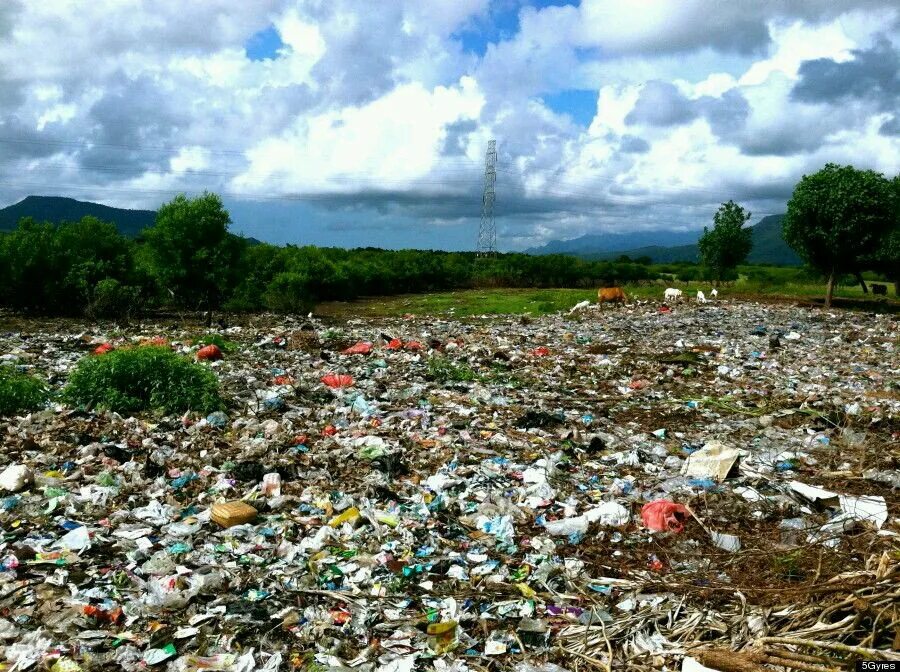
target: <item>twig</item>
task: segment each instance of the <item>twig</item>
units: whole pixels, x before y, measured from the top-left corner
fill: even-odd
[[[784,644],[798,646],[827,649],[853,655],[875,657],[881,660],[900,660],[900,652],[895,652],[871,648],[847,645],[839,642],[828,642],[826,641],[787,637],[770,636],[761,638],[758,641],[762,643]]]
[[[560,645],[559,648],[563,652],[581,659],[607,672],[610,672],[610,667],[601,661],[571,649],[566,648]]]

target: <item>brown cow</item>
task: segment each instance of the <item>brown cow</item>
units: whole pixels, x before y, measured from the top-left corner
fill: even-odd
[[[603,287],[598,290],[598,303],[602,306],[603,304],[608,302],[625,304],[626,300],[626,296],[623,290],[619,287]]]

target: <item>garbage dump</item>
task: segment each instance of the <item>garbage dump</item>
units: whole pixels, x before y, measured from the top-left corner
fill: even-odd
[[[257,315],[218,333],[212,346],[205,331],[152,321],[132,326],[16,321],[0,337],[0,364],[34,376],[59,393],[79,360],[146,344],[169,348],[215,373],[225,404],[212,413],[124,413],[63,403],[53,394],[46,408],[4,418],[0,459],[0,657],[6,670],[300,670],[557,672],[563,670],[842,670],[859,660],[900,660],[900,495],[900,324],[890,316],[758,304],[685,302],[662,312],[651,303],[602,312],[593,306],[540,318],[411,316],[334,322]]]

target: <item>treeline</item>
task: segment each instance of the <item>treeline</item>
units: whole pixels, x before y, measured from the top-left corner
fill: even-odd
[[[228,231],[230,217],[215,194],[194,198],[178,197],[160,208],[156,222],[135,241],[119,234],[114,225],[89,216],[74,223],[53,224],[24,218],[16,231],[0,235],[0,305],[27,312],[96,317],[127,317],[139,311],[166,306],[196,310],[306,312],[320,301],[353,299],[358,297],[482,287],[587,287],[653,281],[661,276],[646,260],[586,261],[563,255],[502,254],[487,259],[473,253],[411,250],[391,251],[372,248],[351,249],[286,246],[253,243]]]
[[[471,253],[411,250],[352,249],[282,246],[255,243],[229,232],[230,218],[218,195],[207,193],[193,199],[180,195],[159,209],[155,223],[133,241],[119,234],[114,225],[89,217],[73,223],[52,224],[23,218],[17,230],[0,236],[0,305],[28,312],[125,318],[139,310],[166,306],[211,313],[216,310],[305,312],[321,301],[490,286],[575,288],[618,285],[676,277],[682,281],[732,281],[751,248],[750,213],[731,201],[723,204],[699,241],[701,265],[652,266],[647,258],[589,261],[563,255],[502,254],[482,259]],[[900,176],[889,179],[878,173],[829,164],[822,171],[802,178],[788,204],[783,236],[812,271],[828,279],[826,304],[830,304],[834,286],[849,274],[862,281],[862,271],[875,271],[900,286]]]

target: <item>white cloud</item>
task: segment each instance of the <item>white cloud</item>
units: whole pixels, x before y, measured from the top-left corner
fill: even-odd
[[[857,96],[839,102],[799,100],[792,96],[803,62],[821,58],[846,63],[881,39],[900,49],[900,11],[889,2],[876,0],[765,0],[757,2],[583,0],[578,7],[521,8],[518,32],[488,46],[483,58],[465,51],[456,34],[491,17],[489,0],[401,0],[364,6],[352,0],[261,0],[252,3],[115,0],[14,3],[0,9],[0,135],[0,182],[23,185],[0,193],[8,199],[69,184],[124,206],[162,201],[169,190],[207,188],[258,196],[327,195],[330,205],[366,208],[406,208],[402,214],[427,223],[477,217],[481,164],[487,139],[498,138],[501,156],[497,208],[508,240],[525,247],[549,237],[571,237],[596,227],[699,226],[711,204],[730,198],[745,199],[754,211],[780,207],[794,180],[832,159],[895,173],[900,169],[900,139],[878,133],[892,118],[889,105],[878,107]],[[541,101],[569,88],[596,90],[597,110],[589,124],[579,125]],[[252,62],[243,51],[248,38],[273,25],[284,44],[273,59]],[[390,192],[390,202],[378,200],[377,192]]]
[[[272,178],[287,192],[302,192],[316,189],[350,191],[362,179],[371,188],[393,189],[427,174],[435,165],[436,155],[444,137],[446,126],[462,119],[477,119],[484,100],[473,79],[465,77],[454,87],[436,87],[430,91],[417,84],[400,85],[390,93],[366,105],[327,112],[298,120],[295,126],[282,135],[265,140],[248,151],[250,166],[246,173],[234,179],[233,185],[237,190],[253,189],[270,190]]]

